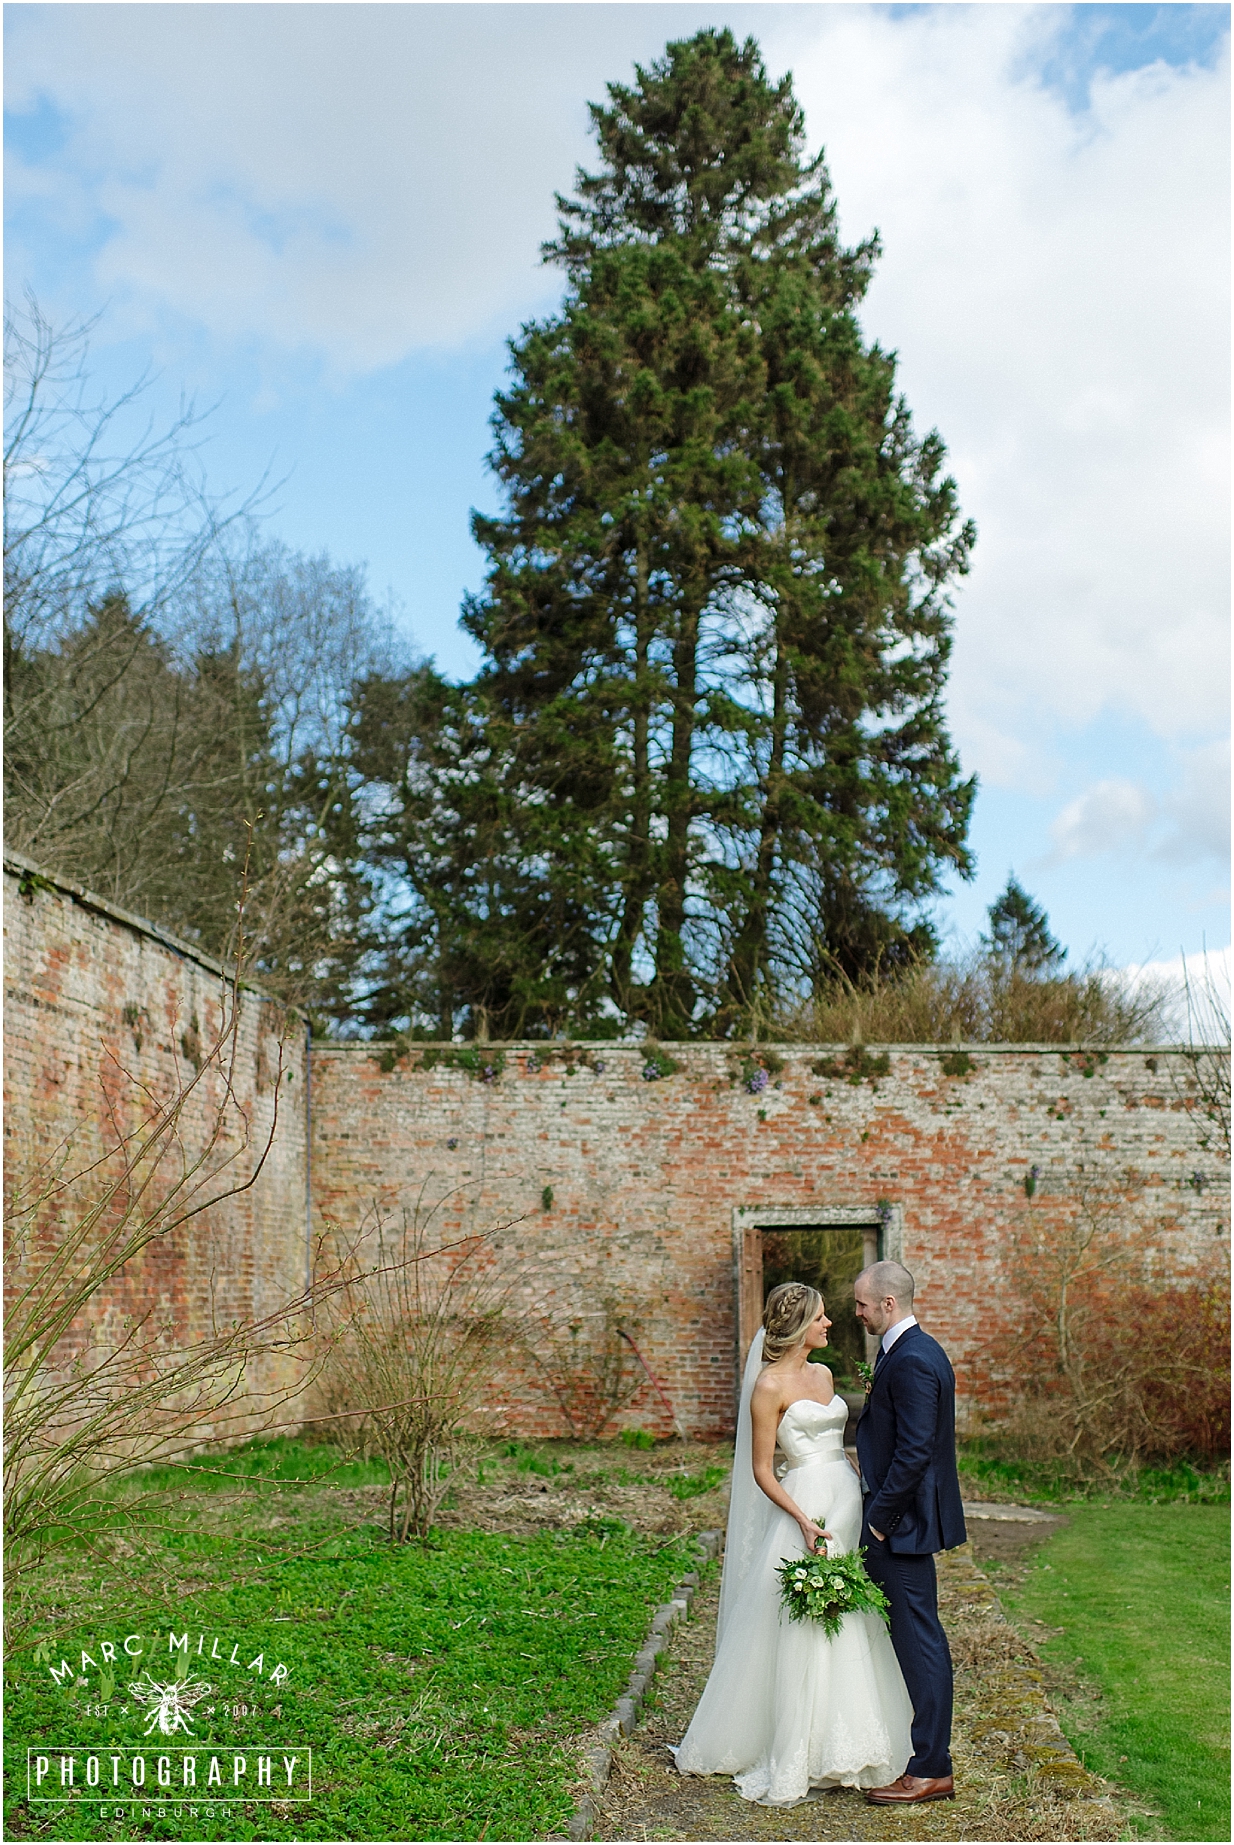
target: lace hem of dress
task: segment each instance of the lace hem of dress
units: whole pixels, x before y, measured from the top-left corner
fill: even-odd
[[[791,1806],[809,1797],[810,1790],[838,1786],[861,1788],[883,1785],[898,1772],[891,1767],[892,1744],[884,1726],[876,1722],[854,1728],[834,1719],[822,1745],[802,1739],[787,1760],[763,1759],[746,1771],[733,1774],[737,1790],[747,1801],[770,1806]]]

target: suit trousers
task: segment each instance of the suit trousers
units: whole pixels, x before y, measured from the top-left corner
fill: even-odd
[[[952,1774],[950,1748],[953,1698],[953,1669],[948,1643],[937,1611],[937,1578],[932,1554],[895,1554],[871,1535],[867,1524],[862,1533],[867,1573],[885,1592],[890,1605],[890,1635],[913,1707],[912,1736],[913,1752],[905,1773],[931,1778]]]

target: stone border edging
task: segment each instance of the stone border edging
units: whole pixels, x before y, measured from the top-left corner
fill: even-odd
[[[599,1741],[588,1750],[585,1760],[591,1791],[581,1798],[564,1834],[569,1840],[589,1839],[598,1816],[597,1799],[605,1790],[611,1770],[613,1746],[620,1735],[629,1735],[639,1721],[642,1704],[653,1677],[660,1654],[666,1650],[671,1631],[687,1612],[700,1579],[696,1571],[685,1574],[668,1602],[655,1609],[644,1644],[636,1656],[625,1691],[598,1730]],[[702,1561],[714,1558],[721,1548],[722,1532],[707,1531],[697,1534],[695,1542]]]

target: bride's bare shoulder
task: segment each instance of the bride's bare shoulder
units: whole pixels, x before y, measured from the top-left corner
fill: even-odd
[[[784,1394],[784,1379],[772,1365],[764,1368],[754,1383],[751,1399],[761,1402],[777,1400]]]

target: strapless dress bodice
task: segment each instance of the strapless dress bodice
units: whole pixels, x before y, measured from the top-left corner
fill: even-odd
[[[789,1405],[782,1416],[777,1433],[777,1444],[793,1468],[823,1460],[843,1460],[843,1435],[848,1416],[848,1403],[838,1394],[826,1405],[812,1399],[801,1399]]]

